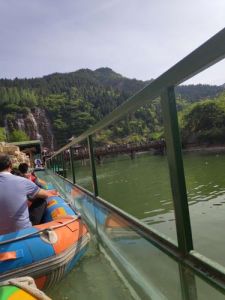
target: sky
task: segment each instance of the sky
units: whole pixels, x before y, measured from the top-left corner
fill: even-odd
[[[0,78],[24,78],[39,77],[56,72],[72,72],[82,68],[88,68],[94,70],[101,67],[108,67],[126,77],[147,80],[157,77],[168,69],[223,28],[225,21],[225,0],[111,0],[0,0]],[[204,83],[221,85],[225,83],[225,62],[224,60],[191,79],[186,83]]]

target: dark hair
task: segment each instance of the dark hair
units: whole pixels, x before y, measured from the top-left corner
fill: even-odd
[[[14,168],[13,168],[11,172],[11,174],[18,176],[21,176],[22,175],[20,171],[18,169]]]
[[[0,153],[0,172],[5,170],[9,168],[10,167],[12,167],[12,163],[10,158],[9,155],[2,153]]]
[[[18,168],[19,170],[22,174],[26,174],[28,171],[29,166],[28,165],[27,163],[21,163]]]

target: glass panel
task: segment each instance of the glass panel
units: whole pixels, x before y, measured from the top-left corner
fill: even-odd
[[[196,284],[197,290],[198,300],[203,300],[210,299],[223,300],[225,297],[225,296],[224,292],[223,292],[218,289],[211,287],[213,286],[208,285],[206,281],[204,281],[200,278],[196,276]]]
[[[182,138],[185,173],[193,237],[194,249],[213,260],[225,266],[225,258],[224,254],[225,244],[224,234],[225,218],[225,187],[224,172],[225,150],[225,98],[224,87],[214,80],[219,76],[214,72],[225,66],[225,61],[222,62],[188,80],[196,85],[188,85],[185,83],[177,87],[177,103],[179,112],[180,128]],[[211,85],[212,81],[214,85]]]
[[[93,287],[101,287],[101,282],[103,285],[101,295],[108,295],[106,299],[112,299],[112,294],[115,299],[133,299],[164,299],[179,300],[224,299],[224,295],[206,282],[201,279],[188,269],[184,268],[175,261],[162,252],[151,243],[137,226],[125,220],[119,215],[95,200],[69,183],[51,173],[37,172],[46,180],[58,185],[63,192],[64,197],[72,201],[81,214],[82,218],[86,221],[92,233],[92,243],[90,251],[92,251],[94,246],[93,241],[99,242],[100,249],[111,262],[110,266],[100,256],[95,257],[94,263],[89,256],[82,260],[78,272],[72,272],[62,283],[62,289],[65,289],[65,295],[74,295],[74,291],[80,291],[81,300],[84,294],[82,287],[91,292]],[[110,267],[115,269],[120,273],[121,278],[125,279],[126,289],[122,284],[123,280],[118,281],[111,273]],[[56,288],[52,295],[62,292]],[[118,283],[118,287],[115,292],[112,291]],[[91,287],[84,287],[90,282]],[[75,283],[79,283],[80,290]],[[94,288],[93,292],[99,295]]]
[[[61,280],[59,284],[55,286],[50,290],[46,292],[48,296],[55,300],[77,299],[81,300],[94,299],[121,300],[128,299],[132,299],[128,289],[125,287],[116,273],[112,268],[110,264],[102,253],[100,253],[92,241],[88,251],[83,259],[79,263],[76,268],[69,273],[66,277]]]
[[[104,223],[99,224],[99,233],[104,243],[104,248],[110,256],[114,257],[117,263],[117,266],[125,273],[126,278],[130,278],[131,285],[138,293],[141,299],[149,298],[152,299],[181,299],[181,291],[179,281],[179,272],[177,264],[166,255],[155,247],[139,233],[136,228],[111,211],[107,209],[107,216]],[[124,265],[126,266],[124,270]]]
[[[76,182],[80,186],[93,192],[92,176],[90,164],[88,148],[88,144],[87,141],[83,141],[78,145],[76,145],[72,146],[73,152],[72,150],[73,154],[72,157],[74,162],[74,166]],[[68,168],[68,177],[72,182],[72,173],[71,168],[72,167]]]
[[[177,238],[176,235],[174,211],[171,191],[167,157],[165,151],[165,146],[160,99],[155,99],[151,105],[147,105],[139,109],[133,114],[126,116],[112,126],[99,132],[95,136],[95,145],[97,176],[98,181],[99,195],[106,200],[141,220],[169,237],[176,243]]]
[[[190,212],[193,236],[194,246],[195,250],[225,265],[224,249],[225,247],[224,234],[225,196],[225,183],[223,179],[225,155],[223,154],[210,154],[190,153],[184,155],[184,161],[187,185]]]

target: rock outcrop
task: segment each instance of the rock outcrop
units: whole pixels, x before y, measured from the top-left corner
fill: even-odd
[[[30,167],[30,159],[25,153],[21,152],[18,146],[11,144],[3,142],[1,143],[0,144],[0,153],[4,153],[9,155],[12,161],[13,165],[13,167],[19,167],[17,166],[21,163],[27,163]]]

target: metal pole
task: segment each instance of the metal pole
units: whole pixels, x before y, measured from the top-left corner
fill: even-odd
[[[195,277],[195,273],[194,275],[193,271],[186,268],[179,263],[179,273],[181,289],[182,297],[183,300],[197,300],[198,298],[197,287]]]
[[[60,154],[58,155],[57,156],[57,173],[59,173],[60,167],[60,162],[59,158]]]
[[[70,156],[70,163],[72,175],[72,179],[73,183],[76,183],[75,176],[74,160],[74,155],[73,148],[71,147],[69,148],[70,152],[69,150]]]
[[[178,246],[181,251],[184,255],[193,249],[192,235],[191,228],[189,212],[187,197],[186,186],[184,172],[183,163],[179,133],[179,128],[177,116],[176,105],[176,101],[175,96],[174,87],[170,87],[162,91],[161,99],[165,133],[167,154],[168,161],[170,174],[171,185],[173,197],[174,206],[176,222],[177,237],[178,241]]]
[[[92,176],[94,192],[95,197],[99,196],[98,195],[98,189],[97,180],[95,164],[94,157],[93,144],[92,140],[92,136],[90,136],[92,135],[88,136],[88,143],[89,155],[91,168],[92,172]]]
[[[65,155],[64,154],[64,150],[61,154],[61,159],[62,173],[61,175],[64,177],[66,177],[65,167],[65,163],[64,159]]]
[[[53,171],[56,173],[56,157],[54,157],[54,164],[53,167],[54,165],[53,169],[54,167]]]
[[[55,157],[51,158],[52,162],[52,171],[55,172]]]

